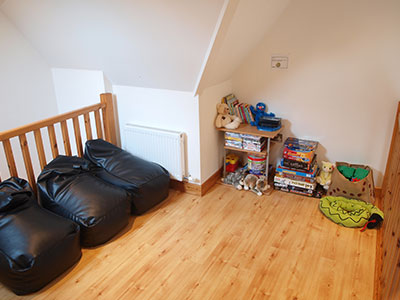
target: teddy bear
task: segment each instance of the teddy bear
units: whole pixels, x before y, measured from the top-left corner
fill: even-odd
[[[215,122],[215,126],[218,128],[224,127],[228,129],[234,129],[238,128],[241,122],[241,119],[236,116],[229,115],[229,108],[227,104],[223,103],[218,103],[217,106],[217,116]]]
[[[319,174],[316,179],[319,184],[326,190],[328,190],[331,183],[331,179],[333,170],[334,170],[334,166],[332,163],[324,161],[321,161],[322,165],[321,170]]]

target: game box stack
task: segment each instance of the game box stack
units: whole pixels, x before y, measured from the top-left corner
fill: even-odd
[[[243,148],[243,140],[241,136],[241,134],[237,133],[229,132],[225,132],[225,146],[241,149]]]
[[[304,140],[290,137],[285,141],[282,158],[277,165],[276,172],[274,179],[274,188],[278,190],[299,194],[307,196],[320,198],[322,195],[322,190],[317,189],[316,176],[318,172],[318,165],[316,159],[316,154],[315,152],[318,146],[318,142],[314,141]]]

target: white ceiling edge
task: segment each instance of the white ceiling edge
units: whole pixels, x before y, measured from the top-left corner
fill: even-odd
[[[201,94],[204,89],[213,86],[230,79],[232,75],[244,61],[249,54],[264,38],[272,26],[279,18],[288,6],[292,0],[231,0],[226,10],[219,30],[202,74],[198,84],[196,87],[195,94]]]
[[[203,75],[208,61],[212,50],[219,31],[220,31],[221,25],[228,7],[228,5],[230,2],[230,0],[225,0],[221,9],[220,15],[218,17],[216,25],[213,33],[203,62],[196,83],[194,90],[194,95],[195,97],[198,93],[198,89]]]

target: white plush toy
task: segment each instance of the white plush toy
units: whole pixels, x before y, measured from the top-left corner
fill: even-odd
[[[225,125],[224,127],[228,129],[234,129],[238,128],[240,124],[242,121],[239,117],[235,116],[233,121],[230,123]]]

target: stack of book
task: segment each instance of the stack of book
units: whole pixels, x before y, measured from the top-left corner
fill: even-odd
[[[222,98],[221,103],[224,103],[228,105],[229,109],[229,114],[238,116],[238,117],[242,119],[242,122],[246,124],[251,124],[249,123],[254,122],[254,117],[251,112],[250,107],[250,105],[245,103],[240,103],[238,99],[236,98],[234,94],[230,94]]]
[[[275,189],[313,197],[321,197],[322,195],[321,191],[317,189],[316,176],[318,172],[318,167],[316,159],[316,154],[315,152],[318,146],[318,142],[298,139],[289,137],[284,144],[283,157],[279,162],[276,169],[276,173],[274,179],[274,185]]]

